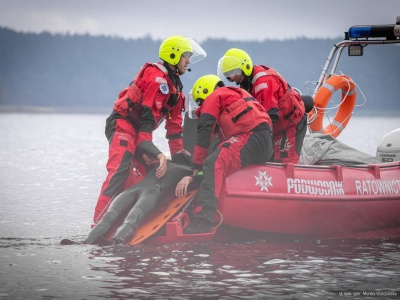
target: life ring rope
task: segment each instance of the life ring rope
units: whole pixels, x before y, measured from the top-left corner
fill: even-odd
[[[324,134],[328,134],[336,138],[345,128],[352,116],[356,101],[356,85],[352,79],[345,75],[332,75],[318,90],[314,99],[314,109],[308,113],[308,120],[310,131]],[[337,108],[336,114],[326,127],[323,127],[323,122],[325,111],[329,111]],[[327,106],[335,92],[340,89],[342,91],[341,100],[339,104],[328,107]]]

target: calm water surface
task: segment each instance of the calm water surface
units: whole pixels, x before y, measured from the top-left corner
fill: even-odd
[[[400,298],[400,239],[312,241],[273,239],[250,239],[233,242],[187,243],[159,246],[144,245],[136,246],[113,246],[103,247],[88,245],[61,246],[59,242],[63,237],[81,241],[89,231],[94,207],[105,172],[108,145],[103,133],[106,115],[30,114],[0,114],[0,170],[0,298],[5,299],[393,299]],[[345,131],[338,139],[373,156],[380,138],[386,133],[400,127],[400,118],[381,118],[353,117]],[[167,150],[163,142],[164,131],[160,130],[157,134],[160,149]]]

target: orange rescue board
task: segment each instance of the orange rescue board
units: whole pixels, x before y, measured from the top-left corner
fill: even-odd
[[[194,190],[181,197],[176,198],[171,201],[165,209],[154,215],[151,219],[147,220],[142,224],[139,227],[136,233],[128,244],[132,245],[136,245],[140,243],[148,238],[154,234],[166,223],[189,201],[196,195],[197,190]]]

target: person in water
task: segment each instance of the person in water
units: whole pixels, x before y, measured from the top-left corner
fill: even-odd
[[[177,185],[180,180],[186,176],[188,176],[186,180],[185,191],[195,188],[196,181],[189,180],[189,176],[193,173],[192,168],[192,157],[185,152],[180,152],[172,155],[172,160],[167,161],[168,164],[166,174],[160,178],[157,177],[157,166],[148,171],[143,180],[120,193],[111,203],[107,211],[96,225],[92,229],[84,240],[85,244],[101,244],[99,245],[126,243],[133,237],[138,227],[143,219],[152,213],[159,207],[173,198],[178,188]],[[124,220],[110,240],[106,240],[105,236],[112,227],[121,216],[127,209],[130,209]]]

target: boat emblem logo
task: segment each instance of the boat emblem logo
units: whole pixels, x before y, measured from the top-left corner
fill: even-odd
[[[254,177],[256,180],[256,186],[260,186],[260,191],[264,191],[263,190],[268,192],[268,187],[272,187],[272,177],[269,177],[266,173],[266,171],[263,172],[259,171],[258,172],[258,176],[254,176]]]

